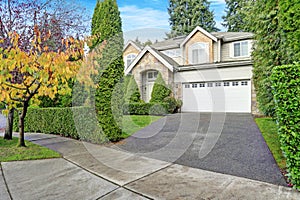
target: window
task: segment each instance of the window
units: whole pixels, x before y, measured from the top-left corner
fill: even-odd
[[[189,62],[192,64],[208,63],[209,61],[208,48],[208,44],[206,43],[194,43],[189,49]]]
[[[200,87],[205,87],[205,83],[199,83],[199,87],[202,88]]]
[[[192,88],[197,88],[197,84],[193,83],[192,86]]]
[[[147,72],[147,77],[148,81],[155,81],[157,77],[158,73],[157,71],[151,71]]]
[[[190,84],[185,84],[185,88],[190,88]]]
[[[222,84],[226,87],[230,86],[230,82],[225,82]]]
[[[248,41],[242,41],[244,42],[239,42],[233,43],[233,56],[236,57],[242,57],[249,56],[249,52]]]
[[[248,82],[246,81],[242,81],[241,84],[243,86],[247,86],[248,84]]]
[[[232,81],[232,86],[238,86],[239,84],[239,82],[238,81],[234,81],[233,83]]]
[[[216,82],[215,85],[215,87],[221,87],[222,83],[221,85],[221,82]]]
[[[169,50],[166,50],[161,52],[168,56],[172,58],[181,56],[181,52],[180,49],[173,49]]]
[[[136,56],[136,54],[130,54],[128,55],[127,55],[126,59],[127,67],[131,66],[130,65],[134,60]]]
[[[207,83],[207,87],[213,87],[213,83]]]

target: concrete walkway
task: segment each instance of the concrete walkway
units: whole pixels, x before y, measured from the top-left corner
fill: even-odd
[[[286,187],[229,175],[193,168],[145,157],[113,149],[109,147],[101,146],[51,135],[39,134],[26,134],[26,139],[60,152],[64,157],[60,159],[52,159],[44,160],[11,162],[1,163],[0,184],[0,195],[1,199],[27,200],[42,199],[139,199],[273,199],[300,199],[300,193]]]

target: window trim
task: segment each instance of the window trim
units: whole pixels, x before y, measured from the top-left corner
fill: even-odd
[[[188,51],[188,60],[190,64],[198,64],[209,63],[210,59],[209,61],[209,43],[203,42],[197,42],[189,46]],[[206,60],[202,62],[203,61],[199,62],[198,62],[194,63],[193,60],[193,52],[196,50],[203,50],[203,48],[206,55]],[[202,46],[204,45],[204,47],[200,47]],[[198,61],[199,61],[199,57],[198,59]],[[197,55],[199,56],[199,54]]]
[[[249,40],[244,40],[240,41],[232,42],[230,46],[230,57],[233,58],[245,58],[250,57],[251,53],[251,41]],[[234,48],[235,44],[240,44],[240,46],[241,48],[241,46],[243,42],[247,42],[247,55],[241,55],[242,49],[240,48],[240,54],[239,56],[235,56],[234,53]]]
[[[154,70],[149,70],[148,72],[147,70],[146,77],[148,82],[151,82],[155,81],[157,77],[159,72]],[[149,78],[149,74],[151,73],[152,74],[152,78]],[[156,72],[156,76],[155,78],[155,74]]]
[[[137,56],[137,54],[133,53],[129,53],[131,54],[126,55],[126,59],[125,60],[126,64],[126,68],[128,68],[135,59]],[[134,57],[130,59],[132,59],[130,63],[128,62],[129,58],[129,56],[134,56]]]

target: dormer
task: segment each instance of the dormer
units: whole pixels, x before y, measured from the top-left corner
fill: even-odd
[[[134,61],[138,54],[142,51],[142,47],[138,44],[133,41],[129,40],[131,41],[128,41],[124,48],[123,53],[123,57],[125,68],[125,69],[129,67],[127,66],[131,66],[129,65]]]
[[[209,63],[213,63],[214,61],[214,55],[213,46],[218,42],[217,38],[200,27],[196,27],[185,39],[180,45],[183,51],[183,58],[185,62],[183,63],[186,65],[191,65]]]

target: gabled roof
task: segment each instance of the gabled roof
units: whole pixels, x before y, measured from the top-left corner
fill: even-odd
[[[139,54],[135,59],[130,65],[126,70],[125,68],[125,74],[128,74],[136,65],[143,57],[147,52],[148,52],[154,56],[157,59],[171,71],[173,72],[174,68],[175,67],[180,66],[175,61],[157,50],[156,50],[149,46],[146,46]]]
[[[150,46],[158,50],[165,50],[177,48],[180,48],[180,44],[185,40],[186,36],[187,35],[181,36],[180,36],[173,38],[158,42]]]
[[[131,45],[139,51],[142,51],[142,47],[137,43],[131,40],[129,40],[124,47],[123,51],[124,50],[127,48],[129,48],[127,47]]]
[[[181,47],[185,45],[189,40],[196,32],[200,32],[202,33],[214,41],[217,42],[217,38],[202,28],[198,26],[185,38],[185,39],[180,45]]]

